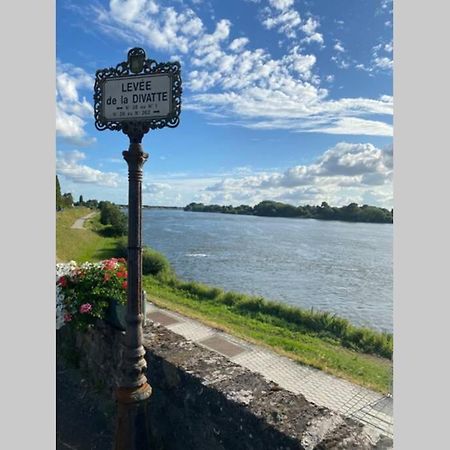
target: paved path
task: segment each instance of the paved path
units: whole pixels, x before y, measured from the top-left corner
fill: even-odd
[[[96,215],[97,213],[98,212],[93,212],[81,218],[77,219],[71,227],[73,229],[84,229],[84,221]]]
[[[311,402],[328,408],[363,423],[367,432],[375,437],[381,433],[392,438],[393,434],[393,396],[386,396],[325,373],[321,371],[295,362],[274,352],[204,325],[197,321],[186,317],[174,312],[159,308],[152,304],[147,304],[147,318],[162,325],[176,333],[209,349],[222,354],[232,361],[253,371],[261,374],[267,379],[296,394],[301,393]]]

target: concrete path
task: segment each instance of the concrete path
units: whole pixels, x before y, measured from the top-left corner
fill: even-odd
[[[77,219],[71,227],[73,229],[84,229],[84,221],[96,215],[97,213],[98,212],[93,212],[81,218]]]
[[[149,302],[147,306],[147,318],[164,326],[172,331],[209,349],[222,354],[234,362],[253,371],[261,374],[267,379],[276,383],[283,388],[296,394],[301,393],[311,402],[328,408],[362,423],[368,433],[375,437],[383,434],[389,437],[393,438],[393,397],[383,395],[325,373],[321,371],[295,362],[263,347],[252,344],[228,334],[209,327],[177,313],[159,308]]]

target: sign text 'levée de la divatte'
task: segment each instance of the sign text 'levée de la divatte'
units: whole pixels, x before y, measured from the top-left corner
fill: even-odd
[[[105,79],[102,89],[102,114],[104,119],[117,122],[124,121],[145,120],[159,118],[168,116],[172,111],[172,79],[170,75],[166,74],[147,74],[140,76],[121,77]]]

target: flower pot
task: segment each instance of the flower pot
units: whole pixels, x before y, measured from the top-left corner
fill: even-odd
[[[105,321],[114,327],[122,331],[126,331],[126,320],[127,304],[121,304],[115,300],[111,300],[105,314]],[[144,290],[141,297],[142,301],[141,309],[143,313],[143,325],[145,325],[146,319],[146,302],[147,296]]]

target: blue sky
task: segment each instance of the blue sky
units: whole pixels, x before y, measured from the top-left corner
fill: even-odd
[[[144,137],[143,147],[151,155],[144,167],[143,204],[183,206],[191,202],[253,205],[266,198],[298,205],[328,203],[339,207],[352,201],[391,208],[393,204],[393,101],[392,92],[393,38],[392,0],[334,0],[330,1],[268,0],[114,0],[110,1],[58,0],[57,5],[57,78],[56,167],[63,192],[71,192],[76,200],[80,197],[127,203],[127,166],[120,153],[128,147],[128,138],[121,132],[95,130],[92,105],[95,71],[126,61],[128,49],[136,46],[145,48],[148,57],[160,61],[181,61],[183,86],[182,109],[179,127],[151,131]]]

